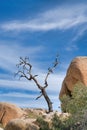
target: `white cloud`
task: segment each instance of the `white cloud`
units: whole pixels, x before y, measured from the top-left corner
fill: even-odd
[[[10,93],[2,93],[1,92],[0,97],[4,96],[2,97],[8,97],[13,98],[11,97],[20,98],[30,98],[35,99],[36,97],[36,95],[31,94],[33,95],[26,94],[19,92],[21,93],[16,92],[12,92]]]
[[[36,99],[38,95],[36,94],[32,94],[32,95],[30,94],[26,94],[22,92],[23,93],[19,92],[9,92],[5,93],[0,93],[0,98],[4,97],[17,98],[15,99],[20,98],[24,98],[29,99],[29,98],[33,100],[34,99]],[[53,95],[51,94],[49,95],[50,99],[54,100],[58,100],[58,95],[57,94]],[[42,99],[43,99],[43,98],[42,97]]]
[[[6,87],[16,88],[20,88],[20,90],[23,89],[35,91],[39,90],[38,89],[36,85],[33,81],[31,82],[23,80],[21,81],[22,80],[18,81],[16,80],[12,81],[14,80],[0,79],[0,86],[6,86],[4,87],[8,86]],[[60,73],[60,75],[58,74],[54,75],[56,74],[52,75],[50,75],[48,79],[48,83],[49,85],[47,89],[48,93],[49,91],[53,93],[54,92],[58,92],[58,94],[61,87],[62,82],[64,78],[65,74],[61,75]],[[38,78],[39,76],[38,80],[40,84],[45,85],[43,84],[44,82],[44,75],[46,74],[39,73],[39,74]]]
[[[71,43],[75,42],[77,40],[82,36],[84,35],[85,31],[87,31],[87,24],[81,27],[79,27],[78,31],[77,31],[75,36],[72,38]]]
[[[11,92],[13,93],[4,93],[6,94],[2,93],[0,95],[0,99],[3,103],[3,100],[5,102],[9,102],[17,104],[19,106],[23,107],[27,107],[32,108],[30,107],[35,108],[33,107],[38,108],[42,108],[40,107],[45,108],[47,109],[47,107],[48,109],[47,104],[43,97],[42,96],[39,100],[35,100],[38,95],[33,94],[33,95],[21,93]],[[53,103],[54,110],[55,108],[57,111],[58,107],[59,105],[60,107],[60,102],[58,98],[58,95],[56,94],[54,95],[49,95],[49,97]],[[21,101],[20,99],[21,97]]]
[[[14,69],[18,61],[20,56],[24,57],[27,56],[32,57],[38,55],[38,51],[39,52],[43,51],[43,47],[41,46],[37,46],[31,47],[33,46],[24,47],[26,46],[17,45],[17,43],[11,44],[13,45],[9,44],[11,45],[8,44],[6,45],[2,43],[4,42],[0,41],[0,67],[9,71],[13,72],[14,74],[15,70]]]
[[[56,9],[52,9],[39,14],[33,19],[24,21],[17,21],[19,20],[12,21],[5,23],[1,24],[1,29],[2,29],[6,31],[20,31],[24,30],[35,31],[46,31],[56,29],[65,30],[63,29],[68,29],[75,26],[87,23],[87,18],[86,14],[87,10],[87,6],[83,4],[80,4],[76,5],[72,5],[66,6],[56,7]]]
[[[65,49],[68,51],[74,51],[79,49],[77,46],[77,45],[71,43],[71,44],[66,47]]]
[[[0,86],[10,87],[13,88],[11,87],[16,88],[25,89],[30,90],[34,90],[35,89],[36,91],[36,88],[33,84],[33,83],[26,81],[21,81],[13,80],[15,81],[11,80],[6,80],[8,79],[4,80],[6,79],[0,79]]]

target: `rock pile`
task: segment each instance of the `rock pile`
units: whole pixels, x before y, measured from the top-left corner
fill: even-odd
[[[39,130],[40,128],[39,123],[38,125],[37,118],[39,117],[43,117],[43,118],[50,126],[51,120],[52,119],[54,114],[56,113],[59,117],[66,118],[69,116],[65,113],[64,114],[60,112],[55,111],[48,114],[47,115],[46,110],[42,109],[31,109],[25,108],[27,109],[22,109],[18,107],[15,105],[7,103],[0,103],[0,117],[1,123],[4,127],[4,129],[0,128],[0,130]]]

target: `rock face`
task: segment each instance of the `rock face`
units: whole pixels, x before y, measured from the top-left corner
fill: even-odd
[[[71,93],[75,84],[78,82],[80,82],[84,84],[86,87],[87,85],[87,57],[77,57],[73,60],[72,61],[67,71],[67,73],[62,85],[62,86],[59,97],[61,98],[63,95],[67,95],[71,96]]]
[[[7,103],[0,103],[0,122],[3,126],[7,126],[5,125],[12,119],[18,118],[23,116],[24,112],[19,108],[15,105]]]
[[[39,127],[33,123],[31,122],[29,122],[29,120],[18,119],[14,119],[12,120],[6,125],[5,130],[39,130]]]
[[[2,128],[0,128],[0,130],[5,130]]]

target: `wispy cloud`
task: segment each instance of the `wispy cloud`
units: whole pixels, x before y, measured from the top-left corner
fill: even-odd
[[[78,40],[80,36],[81,38],[84,34],[86,30],[87,32],[87,23],[86,25],[80,26],[76,32],[76,35],[72,38],[71,43],[72,43]]]
[[[43,51],[43,47],[41,46],[33,46],[35,47],[30,46],[26,47],[25,45],[25,47],[21,45],[17,45],[17,43],[15,43],[11,45],[12,44],[8,45],[5,45],[4,42],[0,41],[0,68],[2,68],[12,72],[14,69],[17,63],[20,56],[24,56],[22,57],[29,56],[33,56],[31,57],[38,55],[39,52]]]
[[[16,20],[5,23],[1,24],[0,27],[2,29],[6,31],[20,31],[24,30],[31,31],[46,31],[56,29],[64,30],[84,23],[84,25],[87,21],[87,18],[85,14],[86,14],[87,10],[87,6],[83,4],[77,4],[79,5],[74,5],[66,6],[56,7],[56,9],[53,9],[49,10],[37,15],[34,19],[24,21],[20,21]]]
[[[23,98],[35,100],[37,96],[37,94],[31,94],[29,93],[27,94],[19,92],[8,92],[6,93],[0,93],[0,98],[3,97],[16,98]],[[53,100],[58,100],[58,95],[57,94],[53,95],[54,94],[49,94],[49,97]],[[43,100],[43,97],[42,98]]]
[[[35,107],[39,108],[40,107],[45,108],[43,107],[47,108],[47,106],[45,105],[47,105],[45,100],[42,97],[40,100],[36,101],[35,100],[39,93],[39,91],[37,87],[33,82],[24,81],[20,81],[4,80],[0,80],[0,86],[3,87],[3,91],[5,86],[5,89],[7,86],[8,90],[7,93],[3,92],[0,93],[1,97],[0,95],[0,100],[2,101],[6,101],[14,103],[22,107],[34,107],[37,108]],[[48,94],[50,98],[54,104],[53,104],[56,110],[57,108],[58,110],[59,101],[58,96],[61,86],[62,82],[64,78],[65,74],[52,74],[54,75],[50,75],[50,77],[48,79],[48,83],[49,85],[47,89]],[[24,90],[38,92],[38,94],[25,94],[25,91],[22,91],[21,93],[21,89]],[[45,74],[42,74],[38,73],[40,74],[39,81],[43,86],[43,78],[41,78],[45,76]],[[13,91],[8,92],[10,91],[9,90],[11,87],[11,91],[13,88],[13,90],[16,89],[16,91],[11,92]],[[17,92],[17,89],[19,90],[20,88],[20,92]]]
[[[13,88],[17,88],[18,90],[18,88],[22,89],[33,90],[35,89],[36,91],[36,87],[34,87],[34,86],[31,82],[29,83],[26,81],[21,81],[13,80],[15,81],[9,80],[5,79],[7,80],[3,79],[1,79],[0,82],[0,86],[4,86],[3,87],[5,86],[11,88],[9,87]]]
[[[69,44],[66,48],[65,47],[66,51],[75,51],[79,49],[77,45],[75,44],[71,44],[73,43]]]
[[[3,94],[5,93],[1,94],[0,95],[0,101],[4,102],[2,101],[6,102],[6,101],[17,104],[19,106],[28,108],[27,107],[31,108],[29,107],[31,107],[34,108],[32,107],[38,108],[42,108],[40,107],[48,109],[47,108],[47,104],[43,97],[38,100],[35,100],[37,96],[37,95],[32,94],[34,95],[22,93],[16,93],[12,92],[14,93],[7,93]],[[53,103],[53,105],[55,108],[57,110],[60,103],[58,99],[58,95],[57,94],[53,95],[53,94],[48,96],[50,97],[50,98]]]
[[[9,92],[0,94],[0,97],[4,96],[2,97],[8,97],[13,98],[11,97],[16,98],[27,98],[30,99],[28,98],[36,99],[36,96],[38,95],[33,94],[35,95],[31,94],[33,95],[29,94],[22,93],[20,92],[21,93],[17,92],[12,92],[8,93]]]
[[[22,80],[18,81],[19,80],[10,80],[4,79],[0,79],[0,86],[4,86],[3,87],[5,86],[13,88],[17,88],[29,90],[34,90],[34,91],[38,90],[37,86],[32,82],[34,81],[30,82],[25,80],[20,81]],[[59,91],[61,87],[61,85],[65,75],[63,74],[64,75],[58,74],[54,75],[56,74],[52,75],[50,75],[49,79],[48,77],[48,81],[49,87],[47,89],[48,93],[49,91],[54,93],[55,92],[59,92]],[[44,77],[45,74],[41,73],[41,75],[39,72],[40,76],[39,74],[40,77],[38,78],[39,84],[40,82],[43,87],[44,84],[44,79],[43,81]]]

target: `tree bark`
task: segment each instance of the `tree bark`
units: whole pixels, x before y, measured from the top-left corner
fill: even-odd
[[[47,112],[53,112],[53,108],[52,103],[45,90],[45,88],[41,88],[43,89],[41,90],[44,97],[46,101],[48,106],[48,110],[50,111]]]

